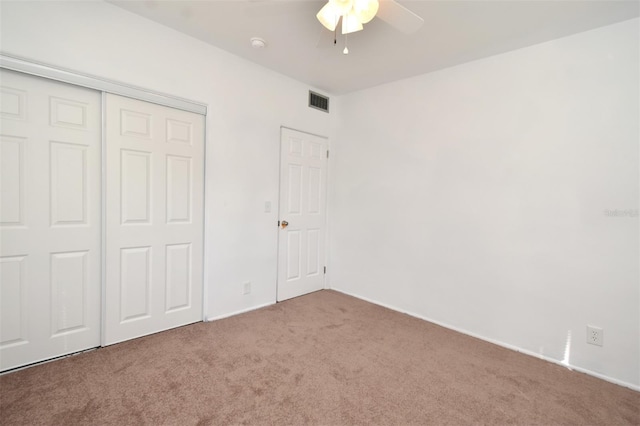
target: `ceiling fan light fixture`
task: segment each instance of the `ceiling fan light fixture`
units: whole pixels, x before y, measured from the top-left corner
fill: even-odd
[[[342,34],[347,34],[363,30],[363,26],[360,20],[356,14],[351,12],[342,17]]]
[[[375,17],[377,13],[379,8],[379,4],[378,0],[354,0],[353,5],[353,10],[360,20],[363,25],[369,22]]]
[[[329,0],[329,2],[332,6],[335,11],[336,12],[341,16],[343,16],[347,14],[352,10],[353,6],[353,0]]]
[[[338,23],[340,16],[331,2],[328,2],[318,13],[316,16],[320,23],[326,28],[330,31],[334,31]]]

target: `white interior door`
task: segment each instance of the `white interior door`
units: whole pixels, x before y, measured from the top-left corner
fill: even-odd
[[[100,201],[101,98],[100,92],[0,69],[0,369],[5,370],[94,347],[100,344],[101,242]]]
[[[278,241],[278,269],[277,300],[280,301],[322,289],[324,285],[326,216],[326,181],[327,159],[327,139],[282,127],[281,139],[280,191],[279,210],[281,224]]]
[[[106,98],[106,286],[104,344],[110,344],[202,320],[203,252],[204,116],[119,96],[108,94]]]

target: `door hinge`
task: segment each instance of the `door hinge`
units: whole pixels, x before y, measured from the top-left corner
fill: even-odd
[[[326,266],[324,266],[324,274],[326,274],[326,270],[327,270]]]
[[[327,150],[327,155],[326,153],[327,156],[327,160],[329,157],[329,150]]]

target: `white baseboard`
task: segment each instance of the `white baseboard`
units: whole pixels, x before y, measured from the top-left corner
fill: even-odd
[[[205,318],[205,322],[209,322],[226,318],[252,311],[276,304],[274,303],[276,302],[271,302],[267,303],[255,306],[241,310],[212,317],[207,317]]]
[[[529,350],[525,349],[480,335],[461,328],[428,318],[418,314],[400,309],[394,306],[364,297],[356,294],[341,290],[337,288],[332,288],[332,290],[393,310],[443,327],[505,348],[518,352],[562,366],[566,368],[590,375],[603,380],[640,392],[640,385],[633,384],[596,372],[580,367],[565,363],[560,360],[539,354]]]

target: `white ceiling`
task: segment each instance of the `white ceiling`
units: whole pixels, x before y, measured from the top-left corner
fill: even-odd
[[[423,18],[425,22],[420,30],[410,35],[405,35],[379,19],[373,19],[363,30],[348,36],[349,55],[343,55],[344,36],[338,34],[337,47],[333,43],[334,35],[316,20],[315,15],[325,2],[314,0],[199,0],[106,0],[115,5],[194,37],[331,94],[337,95],[432,71],[640,16],[640,1],[563,0],[451,1],[401,0],[397,1]],[[256,50],[250,46],[250,37],[261,37],[267,41],[266,49]]]

